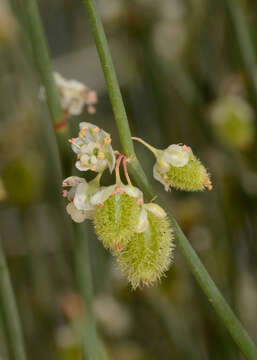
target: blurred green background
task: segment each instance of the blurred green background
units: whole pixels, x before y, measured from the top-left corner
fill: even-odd
[[[245,56],[250,57],[240,45],[238,32],[246,23],[253,48],[257,48],[257,2],[248,0],[234,1],[234,10],[227,6],[232,1],[190,0],[97,0],[104,23],[123,94],[133,135],[142,137],[156,147],[164,148],[173,143],[188,144],[209,170],[214,187],[212,191],[201,193],[165,192],[159,183],[152,181],[160,197],[164,199],[218,286],[253,338],[257,341],[257,154],[256,148],[257,69],[245,65]],[[56,163],[58,156],[54,135],[50,126],[47,106],[39,97],[40,81],[32,59],[30,46],[22,27],[23,15],[20,0],[0,0],[0,232],[9,267],[23,327],[29,359],[48,359],[73,360],[82,359],[78,325],[80,316],[85,310],[77,290],[72,252],[74,245],[70,221],[65,213],[61,192],[61,178]],[[165,279],[152,288],[132,291],[127,282],[93,233],[92,225],[88,222],[86,226],[94,284],[94,309],[98,327],[110,358],[116,360],[231,360],[242,359],[231,339],[193,278],[179,252],[175,252],[175,259]],[[112,134],[114,149],[121,149],[101,68],[82,2],[73,0],[40,0],[40,10],[54,69],[67,78],[77,79],[98,92],[98,102],[95,115],[86,111],[68,120],[75,136],[80,121],[92,122]],[[5,330],[4,309],[0,306],[0,360],[12,359]],[[137,153],[150,180],[154,161],[152,155],[140,145],[136,144]],[[69,174],[74,170],[74,157],[67,142],[67,151],[70,155],[65,171]],[[104,179],[104,184],[110,184],[112,178],[107,174]],[[235,22],[235,12],[243,22]]]

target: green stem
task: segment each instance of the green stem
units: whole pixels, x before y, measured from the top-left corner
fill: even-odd
[[[132,137],[132,140],[135,140],[141,143],[146,147],[157,157],[158,153],[158,149],[155,148],[148,143],[142,139],[137,137]]]
[[[0,300],[2,304],[3,309],[3,313],[5,320],[8,336],[14,356],[15,360],[26,360],[25,346],[17,307],[8,269],[0,238]]]
[[[246,72],[248,80],[252,88],[255,100],[256,105],[257,107],[257,85],[256,64],[256,60],[254,48],[252,43],[246,21],[245,17],[242,11],[238,0],[226,0],[226,4],[228,9],[228,14],[230,15],[233,25],[242,59]]]
[[[138,184],[149,198],[153,198],[154,194],[143,170],[134,153],[134,148],[132,143],[130,130],[127,117],[122,99],[120,90],[106,38],[101,20],[94,0],[84,0],[88,15],[90,24],[95,40],[111,101],[117,126],[119,131],[122,145],[126,155],[132,155],[131,168],[133,174]],[[178,247],[184,256],[191,270],[202,289],[224,323],[237,345],[248,360],[257,360],[257,349],[245,330],[221,294],[194,250],[171,214],[170,219],[172,224],[176,242]]]
[[[53,76],[53,71],[45,38],[43,29],[37,4],[37,0],[18,0],[21,1],[20,8],[21,6],[24,13],[27,34],[30,38],[31,45],[33,52],[33,57],[40,76],[41,81],[46,93],[46,99],[51,118],[57,137],[60,146],[63,152],[67,148],[65,141],[67,138],[69,130],[66,115],[64,114],[60,104],[59,96]]]
[[[84,225],[73,223],[73,227],[75,236],[76,244],[74,251],[75,270],[77,279],[77,283],[79,288],[79,292],[83,298],[85,302],[86,308],[84,319],[82,319],[83,327],[83,331],[81,331],[82,343],[83,350],[86,358],[94,360],[98,360],[101,358],[100,351],[100,344],[97,336],[94,335],[98,333],[97,332],[95,321],[93,314],[93,295],[92,278],[90,262],[89,248],[87,239],[85,236],[86,231],[85,230]]]

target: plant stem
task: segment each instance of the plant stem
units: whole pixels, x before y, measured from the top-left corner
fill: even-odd
[[[67,149],[66,142],[69,130],[68,126],[67,117],[64,113],[61,107],[58,93],[53,76],[53,72],[47,45],[44,34],[39,12],[37,4],[37,0],[18,0],[21,1],[21,6],[24,13],[25,23],[27,27],[27,34],[30,38],[31,45],[33,52],[33,57],[40,76],[41,82],[45,89],[46,99],[52,122],[53,127],[54,127],[59,145],[63,152]]]
[[[88,242],[85,236],[86,232],[83,225],[73,223],[74,235],[75,233],[76,246],[74,250],[74,257],[76,274],[79,291],[85,302],[86,308],[86,313],[83,320],[84,325],[84,329],[81,333],[83,350],[86,356],[85,357],[89,359],[96,360],[100,360],[100,344],[98,338],[94,335],[97,333],[95,321],[93,314],[93,295],[92,278]]]
[[[140,164],[136,158],[132,141],[129,125],[115,71],[101,20],[94,0],[84,0],[85,5],[88,15],[90,24],[93,34],[104,74],[112,105],[116,122],[120,135],[121,141],[125,154],[132,157],[130,168],[138,184],[142,189],[148,198],[153,198],[154,196],[152,189]],[[172,225],[177,245],[181,252],[184,256],[193,274],[204,292],[229,331],[232,337],[245,356],[249,360],[257,360],[257,349],[244,328],[235,315],[221,294],[194,250],[171,214],[169,214]]]
[[[141,143],[146,147],[156,156],[158,155],[158,149],[155,148],[148,143],[142,139],[137,137],[133,137],[130,139],[135,140]]]
[[[29,30],[27,34],[30,38],[31,45],[33,49],[34,59],[43,84],[45,88],[47,102],[53,127],[55,131],[59,147],[59,151],[62,159],[62,164],[55,164],[59,168],[63,168],[67,159],[65,155],[67,148],[67,139],[69,131],[68,124],[66,120],[66,116],[62,110],[60,103],[59,96],[53,77],[51,63],[43,30],[37,4],[37,0],[22,0],[24,15],[25,13],[25,21]],[[87,317],[84,319],[82,333],[84,357],[89,359],[96,360],[104,358],[104,352],[99,350],[99,341],[94,318],[92,302],[93,302],[93,290],[92,277],[89,259],[87,235],[83,225],[75,224],[73,228],[75,241],[74,257],[78,286],[85,303],[87,310]]]
[[[26,360],[25,346],[17,307],[8,269],[4,253],[1,242],[2,241],[0,238],[0,298],[2,305],[3,309],[3,313],[5,320],[8,337],[11,344],[12,351],[16,360]]]
[[[254,96],[255,102],[256,107],[257,105],[257,86],[256,65],[256,60],[254,48],[251,40],[245,17],[242,11],[238,0],[226,0],[227,10],[228,8],[228,13],[231,18],[234,28],[235,33],[237,40],[243,63],[250,86],[251,85]]]

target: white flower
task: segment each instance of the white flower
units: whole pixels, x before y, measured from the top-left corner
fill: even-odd
[[[66,209],[68,213],[72,218],[76,222],[82,222],[86,219],[92,219],[94,214],[94,206],[90,200],[92,195],[98,190],[99,184],[99,179],[95,179],[88,183],[87,183],[85,179],[75,176],[71,176],[64,180],[62,186],[65,187],[70,187],[69,191],[65,189],[63,192],[63,196],[68,198],[67,199],[71,202],[67,205]]]
[[[111,140],[110,135],[103,130],[92,124],[84,122],[80,123],[80,130],[77,138],[73,138],[69,140],[71,144],[72,149],[77,155],[77,161],[75,165],[79,170],[84,171],[90,170],[97,172],[102,172],[108,166],[111,173],[113,171],[115,164],[115,155],[113,149],[111,145]]]
[[[88,112],[92,114],[96,111],[93,105],[97,103],[97,93],[91,90],[86,86],[80,82],[72,79],[68,80],[62,77],[59,73],[55,72],[53,75],[60,97],[61,104],[62,108],[66,111],[71,115],[77,115],[81,114],[84,106],[87,105],[88,107]]]

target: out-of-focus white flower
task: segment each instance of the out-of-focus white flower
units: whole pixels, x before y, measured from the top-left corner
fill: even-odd
[[[96,318],[100,324],[109,336],[117,337],[121,337],[127,334],[130,329],[131,325],[131,318],[126,308],[117,302],[113,297],[106,295],[102,295],[95,298],[94,303],[94,309]]]
[[[60,97],[61,104],[62,108],[66,111],[71,115],[78,115],[82,113],[84,106],[87,106],[88,112],[91,114],[95,113],[95,109],[94,105],[97,103],[97,92],[90,90],[87,86],[76,80],[67,80],[58,73],[56,71],[53,75]]]
[[[85,179],[76,176],[72,176],[67,178],[63,181],[62,187],[70,187],[70,190],[63,190],[63,196],[67,198],[70,202],[66,207],[68,213],[75,222],[82,222],[86,219],[92,219],[94,214],[94,206],[91,202],[91,196],[98,190],[99,186],[99,179],[95,179],[88,183],[87,183]]]
[[[102,172],[108,166],[111,173],[113,171],[115,164],[115,155],[113,149],[111,145],[111,139],[110,135],[103,130],[92,124],[84,122],[80,123],[80,130],[78,138],[73,138],[69,140],[71,144],[73,150],[77,155],[77,161],[75,165],[79,170],[84,171],[90,170],[97,172]]]

